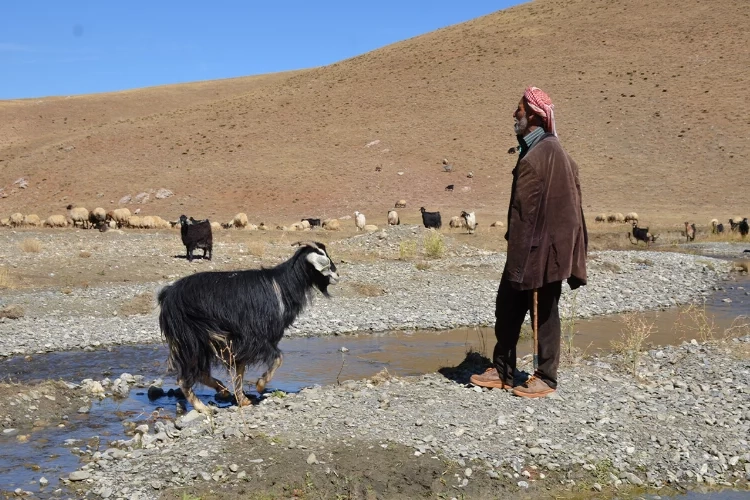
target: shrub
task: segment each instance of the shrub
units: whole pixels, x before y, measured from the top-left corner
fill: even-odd
[[[405,240],[400,242],[399,247],[399,258],[402,260],[406,260],[414,257],[416,253],[417,245],[416,241],[412,240]]]
[[[39,253],[41,250],[41,243],[38,239],[27,238],[20,243],[20,247],[23,252],[32,253]]]
[[[437,231],[428,231],[428,233],[424,239],[424,248],[426,256],[432,258],[440,258],[444,255],[446,248],[443,235]]]
[[[623,356],[626,362],[631,368],[633,376],[637,377],[637,369],[641,354],[643,350],[645,342],[649,337],[654,328],[654,324],[647,321],[643,313],[632,312],[624,315],[622,320],[624,325],[619,341],[612,341],[611,344],[614,350]]]

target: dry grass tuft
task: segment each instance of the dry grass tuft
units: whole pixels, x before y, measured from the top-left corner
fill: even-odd
[[[705,302],[702,304],[691,304],[687,307],[681,310],[675,323],[675,328],[678,332],[682,331],[685,335],[684,339],[690,339],[694,338],[702,342],[710,341],[714,340],[719,328],[716,326],[714,316],[708,313]]]
[[[118,310],[118,314],[125,316],[130,316],[140,314],[150,314],[154,308],[154,301],[153,294],[149,292],[144,292],[137,295],[121,304]]]
[[[623,315],[623,328],[619,341],[611,341],[611,346],[615,351],[623,356],[627,366],[629,366],[634,377],[638,377],[637,370],[641,354],[645,346],[645,341],[649,338],[655,327],[653,323],[649,323],[643,313],[634,312]]]
[[[88,258],[92,256],[91,252],[83,250],[81,250],[79,254],[79,257],[84,258]]]
[[[256,257],[263,258],[266,252],[266,244],[261,241],[253,241],[247,243],[248,253]]]
[[[413,240],[405,240],[400,242],[399,247],[399,260],[407,260],[412,258],[415,256],[417,248],[417,242]]]
[[[369,297],[374,297],[381,296],[385,294],[385,289],[376,285],[367,283],[362,283],[356,282],[350,284],[351,288],[360,296]]]
[[[425,255],[430,258],[440,258],[445,254],[446,248],[443,235],[437,231],[428,231],[424,238],[424,247]]]
[[[744,337],[750,335],[750,316],[742,315],[735,318],[732,322],[730,326],[724,330],[723,335],[725,339]]]
[[[750,260],[742,260],[738,261],[732,262],[735,269],[741,272],[748,273],[750,272]]]
[[[373,385],[379,385],[391,380],[394,378],[388,371],[385,367],[383,369],[371,377],[370,380]]]
[[[429,263],[425,262],[422,261],[415,264],[415,268],[420,271],[430,270],[431,266]]]
[[[9,270],[5,267],[0,267],[0,289],[11,289],[15,286],[10,274]]]
[[[20,242],[20,247],[23,252],[32,253],[39,253],[41,250],[41,243],[38,239],[28,238]]]

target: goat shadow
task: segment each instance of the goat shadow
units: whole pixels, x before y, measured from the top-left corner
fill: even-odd
[[[207,256],[197,255],[193,255],[193,260],[200,259],[210,260]],[[187,255],[183,254],[179,255],[173,255],[173,258],[179,259],[183,259],[187,260]]]
[[[494,366],[492,362],[489,358],[478,352],[474,351],[469,351],[461,362],[457,366],[449,367],[440,367],[437,371],[446,378],[454,382],[464,385],[469,385],[471,376],[475,374],[481,374],[487,369]],[[515,370],[514,375],[514,380],[517,385],[529,378],[530,374],[524,371]]]
[[[171,388],[166,391],[159,388],[150,388],[147,394],[149,401],[154,402],[158,400],[165,399],[178,403],[184,408],[189,405],[181,389],[179,388]],[[206,397],[204,394],[196,392],[202,402],[207,405],[221,408],[225,408],[231,406],[237,406],[236,395],[232,394],[228,397],[221,396],[220,392]],[[270,394],[274,390],[268,390],[260,395],[244,392],[245,397],[250,401],[252,406],[257,406],[261,400],[265,398],[265,394]]]

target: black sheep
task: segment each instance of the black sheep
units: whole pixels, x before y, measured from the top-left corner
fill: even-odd
[[[431,228],[440,229],[442,225],[441,217],[440,212],[427,212],[423,206],[420,209],[422,216],[423,223],[426,228]]]
[[[739,224],[739,229],[740,233],[743,238],[747,236],[750,231],[750,226],[748,223],[748,218],[744,218]]]

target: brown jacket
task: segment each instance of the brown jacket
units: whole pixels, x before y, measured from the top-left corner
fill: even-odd
[[[513,172],[514,179],[509,212],[507,261],[505,271],[509,280],[520,290],[530,290],[546,284],[567,279],[572,288],[586,284],[586,257],[588,240],[582,206],[578,167],[574,161],[564,150],[556,136],[549,134],[541,139],[518,163]]]

